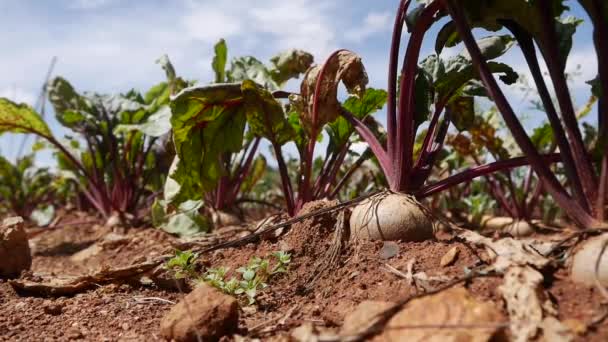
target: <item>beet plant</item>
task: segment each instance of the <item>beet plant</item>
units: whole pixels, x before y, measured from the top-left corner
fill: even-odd
[[[600,90],[608,88],[608,67],[603,62],[608,56],[608,3],[596,0],[581,0],[580,3],[591,19],[594,31],[593,37],[598,63],[598,77],[591,82],[594,86],[592,90],[598,98],[598,143],[594,146],[586,146],[579,126],[567,81],[565,70],[566,63],[572,44],[572,35],[579,21],[561,16],[567,9],[563,1],[476,1],[466,2],[448,0],[435,3],[447,11],[451,19],[442,30],[446,36],[451,38],[453,44],[462,41],[487,91],[495,103],[512,135],[547,191],[575,224],[582,228],[599,227],[606,218],[606,197],[608,185],[608,150],[606,146],[608,127],[608,105]],[[533,143],[492,74],[487,59],[472,33],[472,29],[477,27],[492,31],[504,28],[513,34],[528,65],[547,116],[566,176],[568,187],[561,183],[552,169],[548,166],[537,147]],[[557,100],[557,107],[551,100],[551,95],[540,68],[540,55],[546,65]],[[444,41],[437,44],[442,47]]]
[[[436,54],[420,60],[420,52],[424,36],[443,15],[444,7],[442,1],[430,1],[409,12],[410,1],[401,1],[396,17],[389,59],[386,146],[382,144],[369,128],[343,107],[339,113],[350,122],[370,147],[377,159],[392,191],[414,195],[419,199],[437,193],[457,184],[497,171],[528,164],[526,157],[510,158],[471,168],[431,184],[427,183],[442,148],[450,123],[463,112],[472,110],[474,96],[489,96],[482,85],[470,54],[464,53],[445,59]],[[362,229],[377,230],[377,225],[393,226],[393,222],[379,222],[393,217],[398,221],[394,225],[396,231],[404,221],[389,213],[380,212],[382,201],[369,200],[363,203],[362,215],[354,215],[350,228],[358,231]],[[486,59],[491,60],[501,56],[513,45],[514,39],[504,34],[479,38],[477,44],[483,48],[479,51]],[[487,69],[489,74],[498,74],[503,82],[508,85],[516,81],[517,75],[508,65],[493,61],[487,61]],[[398,79],[398,61],[403,29],[406,22],[410,36]],[[391,196],[395,201],[415,203],[413,199],[403,201],[397,196]],[[428,120],[427,128],[418,134],[421,124]],[[445,33],[441,32],[438,39],[445,39]],[[381,238],[382,232],[377,232],[374,238]],[[416,144],[417,136],[422,140],[421,144]],[[542,155],[541,160],[553,157]],[[418,209],[404,209],[404,213]]]
[[[8,214],[20,216],[27,220],[35,218],[46,212],[53,213],[53,207],[50,206],[55,194],[53,183],[54,178],[47,168],[38,168],[34,166],[34,155],[27,155],[17,159],[14,164],[9,161],[0,155],[0,214]],[[53,218],[51,214],[48,219],[43,220],[42,224],[47,223]]]
[[[294,65],[291,72],[282,74],[297,76],[300,72],[306,71],[299,95],[276,91],[271,83],[259,77],[259,73],[249,73],[241,83],[228,83],[185,89],[172,100],[173,117],[172,122],[180,164],[171,177],[181,184],[181,190],[176,197],[178,201],[195,198],[206,191],[217,191],[226,197],[226,191],[219,191],[222,187],[222,178],[229,169],[226,156],[241,150],[243,140],[249,137],[263,138],[269,142],[277,162],[286,209],[290,215],[296,214],[306,202],[319,198],[335,196],[352,173],[345,173],[343,179],[338,181],[337,177],[352,142],[350,138],[355,130],[348,122],[338,116],[337,88],[340,82],[344,83],[349,91],[357,95],[346,99],[345,103],[361,120],[384,105],[385,93],[379,90],[365,88],[367,75],[359,58],[351,53],[335,53],[335,58],[324,65],[301,70],[302,63],[284,63],[285,66]],[[324,128],[327,129],[330,140],[326,156],[319,164],[318,172],[313,174],[315,144],[320,138]],[[284,155],[283,146],[292,141],[297,147],[299,155],[295,174],[289,173],[288,162]],[[317,89],[317,75],[325,73],[332,74],[322,88]],[[322,113],[318,116],[312,116],[313,108]],[[288,96],[289,104],[282,103],[280,99]],[[291,58],[279,58],[272,61],[287,61]],[[201,156],[203,158],[185,158],[190,155]],[[289,56],[298,56],[292,52]],[[234,71],[227,75],[236,75]]]
[[[0,99],[0,132],[9,131],[17,133],[27,133],[36,135],[56,151],[59,168],[79,185],[79,190],[102,217],[108,218],[116,214],[123,221],[129,217],[133,218],[146,196],[153,194],[162,185],[164,170],[156,152],[158,136],[158,127],[150,124],[144,127],[144,133],[131,128],[146,122],[162,121],[162,117],[171,115],[168,105],[170,92],[176,87],[182,87],[185,83],[178,78],[156,85],[143,95],[134,90],[124,94],[110,95],[92,93],[78,94],[70,83],[61,77],[57,77],[48,84],[49,100],[53,105],[57,120],[72,132],[63,141],[54,136],[39,114],[25,104],[17,104],[5,99]]]

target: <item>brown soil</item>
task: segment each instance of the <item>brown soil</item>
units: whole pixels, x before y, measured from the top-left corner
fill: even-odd
[[[267,287],[257,297],[257,305],[252,307],[243,306],[239,326],[239,335],[266,341],[278,340],[289,335],[291,330],[305,323],[310,323],[336,333],[346,316],[363,300],[396,301],[440,285],[442,281],[431,281],[418,287],[408,284],[405,279],[389,271],[390,266],[404,273],[413,259],[413,272],[424,272],[430,277],[457,277],[483,262],[483,253],[459,242],[449,240],[409,243],[401,242],[385,244],[381,242],[347,243],[334,266],[321,263],[332,245],[337,214],[331,214],[295,224],[278,238],[263,240],[236,248],[225,248],[199,256],[199,268],[226,266],[232,270],[245,265],[252,256],[265,257],[278,250],[289,251],[293,257],[288,272],[272,279]],[[0,341],[59,341],[68,340],[107,341],[159,341],[160,318],[185,294],[149,282],[101,285],[95,289],[69,297],[41,297],[16,292],[7,281],[0,281]],[[105,266],[118,267],[154,258],[170,252],[176,239],[156,229],[132,229],[125,232],[115,232],[98,224],[65,226],[41,231],[37,228],[32,228],[33,263],[29,278],[39,275],[80,275],[94,272]],[[595,288],[574,284],[568,280],[566,271],[562,269],[547,277],[546,287],[559,312],[558,319],[585,326],[602,312],[602,297]],[[463,285],[477,298],[493,301],[507,318],[504,304],[496,289],[502,282],[501,277],[483,277]],[[608,341],[608,323],[602,322],[578,337],[580,341]],[[449,266],[441,267],[441,259],[453,246],[460,250],[457,259]],[[84,260],[74,261],[73,256],[95,245],[102,245],[101,250]],[[304,208],[305,213],[328,205],[315,203]]]

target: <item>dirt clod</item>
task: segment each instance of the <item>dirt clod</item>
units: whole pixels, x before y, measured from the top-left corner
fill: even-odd
[[[9,278],[18,276],[22,271],[30,269],[32,262],[27,236],[23,228],[23,220],[19,217],[11,217],[4,220],[0,226],[0,278],[4,277]]]
[[[215,341],[222,337],[236,330],[238,323],[238,303],[235,298],[222,293],[209,285],[201,284],[194,289],[191,293],[186,296],[167,313],[162,319],[160,329],[161,335],[169,340],[182,341]]]
[[[63,304],[58,302],[54,302],[50,300],[46,300],[43,304],[43,311],[47,314],[57,316],[55,315],[59,315],[62,313],[63,305]]]

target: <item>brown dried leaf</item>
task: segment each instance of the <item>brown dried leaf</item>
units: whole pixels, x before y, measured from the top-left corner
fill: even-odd
[[[514,341],[528,341],[536,337],[540,330],[542,332],[542,340],[549,341],[567,342],[572,340],[573,336],[568,327],[555,318],[557,311],[545,291],[543,285],[543,277],[541,273],[535,269],[529,266],[513,267],[508,269],[504,277],[504,282],[499,289],[507,305],[507,310],[509,314],[511,335]]]
[[[41,281],[33,281],[22,279],[8,281],[15,289],[25,292],[44,295],[51,295],[55,296],[72,295],[78,293],[83,292],[100,284],[115,282],[135,277],[151,270],[160,264],[160,260],[153,261],[136,264],[121,268],[115,269],[104,269],[92,275],[88,275],[77,277],[71,277],[61,278],[57,277]]]
[[[454,246],[446,253],[444,255],[441,259],[440,264],[441,267],[445,267],[450,265],[455,262],[459,253],[458,247]]]
[[[488,341],[500,334],[504,325],[504,318],[493,302],[482,302],[473,298],[466,289],[460,287],[450,289],[431,296],[416,299],[406,305],[403,309],[390,319],[382,334],[376,337],[373,341],[472,341],[477,342]]]
[[[496,240],[483,236],[475,232],[466,230],[468,231],[461,231],[458,236],[473,244],[485,246],[494,261],[492,267],[496,272],[503,273],[507,271],[511,266],[523,266],[530,265],[540,269],[544,267],[549,263],[549,259],[543,256],[542,253],[550,249],[555,243],[542,241],[531,239],[522,239],[504,238]]]
[[[364,92],[368,81],[368,77],[360,57],[349,51],[343,50],[334,54],[327,60],[318,100],[318,112],[317,123],[313,122],[313,101],[317,79],[323,66],[317,65],[312,67],[305,73],[304,78],[301,84],[301,91],[299,96],[291,96],[290,101],[300,114],[300,119],[309,136],[313,130],[317,131],[325,124],[333,121],[338,117],[340,109],[340,104],[337,98],[338,86],[341,80],[349,93],[361,96]]]

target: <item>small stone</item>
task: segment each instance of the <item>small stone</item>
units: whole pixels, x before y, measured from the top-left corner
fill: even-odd
[[[122,323],[121,328],[126,331],[127,329],[128,331],[130,327],[128,323]]]
[[[163,318],[160,325],[160,334],[168,340],[175,340],[176,342],[201,340],[206,341],[218,341],[221,337],[236,331],[238,324],[238,317],[239,313],[237,300],[231,296],[227,295],[212,287],[203,283],[198,286],[173,307]]]
[[[82,339],[84,336],[80,330],[76,328],[73,328],[69,329],[66,335],[67,338],[71,340],[73,340]]]
[[[27,304],[24,302],[20,302],[16,304],[15,304],[14,308],[17,310],[22,310],[26,308]]]
[[[62,313],[63,305],[64,304],[53,302],[50,300],[45,300],[43,304],[43,309],[46,314],[53,315],[59,315]]]
[[[389,259],[399,254],[399,250],[400,250],[399,246],[396,242],[390,241],[384,241],[383,246],[380,251],[379,254],[380,258],[385,259]]]
[[[23,219],[20,217],[10,217],[3,220],[2,224],[0,224],[0,278],[11,278],[18,277],[22,271],[29,270],[32,263],[32,259],[27,236],[23,228]]]
[[[454,263],[456,260],[459,253],[458,247],[454,246],[446,253],[444,255],[441,259],[440,264],[441,267],[445,267],[450,265]]]
[[[568,327],[571,332],[577,335],[583,335],[587,332],[588,328],[586,324],[583,322],[577,319],[567,319],[561,322],[566,326],[567,327]]]

